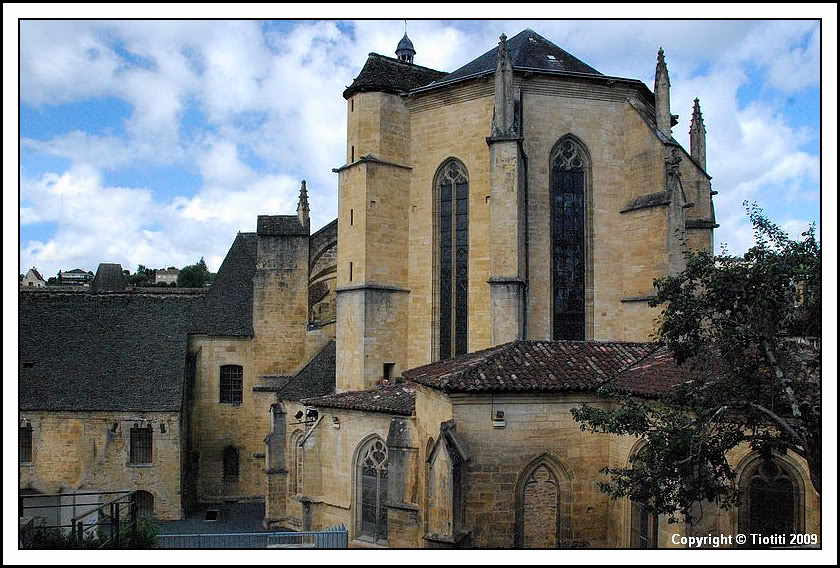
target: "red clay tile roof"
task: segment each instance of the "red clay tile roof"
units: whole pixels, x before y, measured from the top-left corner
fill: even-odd
[[[379,412],[409,416],[413,413],[415,406],[415,386],[409,383],[398,383],[376,389],[360,391],[351,391],[327,396],[302,399],[303,404],[311,406]]]
[[[405,379],[446,392],[568,392],[597,390],[602,384],[650,353],[657,349],[658,345],[651,343],[602,342],[595,341],[516,341],[458,357],[422,366],[402,373]]]
[[[678,365],[671,352],[665,348],[660,348],[646,357],[638,361],[618,375],[609,385],[619,391],[642,396],[659,396],[671,393],[679,385],[693,379],[694,375],[689,363]]]

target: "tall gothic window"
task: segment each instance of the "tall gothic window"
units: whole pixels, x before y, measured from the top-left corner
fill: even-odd
[[[292,435],[292,441],[294,464],[292,486],[296,495],[303,495],[303,488],[304,456],[302,443],[303,437],[303,433],[299,431]]]
[[[786,466],[774,459],[773,461],[760,460],[756,466],[749,467],[742,476],[741,486],[744,491],[745,502],[740,511],[741,521],[739,528],[739,533],[758,533],[766,535],[801,532],[801,495],[793,476]]]
[[[585,340],[585,287],[586,269],[585,244],[585,198],[588,168],[585,150],[573,137],[566,137],[559,142],[552,164],[551,181],[552,216],[552,272],[553,294],[553,339]]]
[[[374,437],[364,445],[358,455],[357,470],[357,537],[377,543],[387,543],[387,490],[388,480],[387,447],[381,438]]]
[[[441,166],[436,177],[435,185],[439,203],[439,352],[440,360],[467,353],[468,238],[468,207],[469,189],[468,174],[463,164],[455,159],[450,159]]]
[[[28,424],[19,428],[19,459],[20,463],[30,463],[33,461],[32,456],[32,426]]]
[[[152,464],[152,429],[150,424],[147,428],[136,425],[130,429],[129,463],[134,464]]]
[[[631,500],[631,548],[647,549],[652,548],[657,548],[658,521],[656,515],[647,510],[644,504]]]

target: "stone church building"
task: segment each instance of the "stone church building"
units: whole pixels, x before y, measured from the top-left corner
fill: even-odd
[[[706,171],[705,128],[697,99],[693,108],[688,151],[673,139],[668,71],[660,49],[653,93],[639,80],[605,76],[528,28],[450,74],[413,64],[414,45],[403,36],[393,58],[372,53],[348,89],[346,162],[338,168],[338,219],[312,234],[306,186],[302,186],[297,215],[260,215],[256,232],[237,235],[211,289],[196,296],[116,290],[56,297],[32,291],[21,302],[21,447],[28,452],[21,466],[21,488],[43,492],[92,485],[84,464],[107,463],[95,487],[123,486],[148,491],[155,516],[174,518],[197,503],[246,499],[264,500],[266,527],[316,530],[343,522],[355,547],[671,547],[671,535],[748,532],[820,532],[819,497],[811,486],[805,462],[792,454],[765,464],[746,449],[731,455],[747,498],[739,511],[712,511],[694,528],[670,524],[627,501],[611,501],[598,488],[601,467],[623,467],[640,448],[635,439],[582,432],[569,411],[582,403],[609,406],[595,391],[607,381],[636,396],[659,396],[690,376],[649,340],[658,311],[648,307],[654,279],[682,269],[682,245],[712,251],[715,219],[711,178]],[[138,361],[110,359],[93,349],[80,365],[68,354],[59,374],[42,372],[60,331],[28,334],[32,314],[50,311],[48,304],[88,305],[90,335],[113,338],[119,332],[113,321],[149,320],[146,306],[167,301],[182,311],[163,340],[149,336],[146,348],[117,337],[126,353],[140,351],[157,361],[166,346],[170,364],[126,374],[123,367]],[[128,404],[105,397],[40,397],[39,392],[84,375],[84,367],[102,361],[101,388],[109,389],[107,377],[170,384],[171,396],[164,401],[146,389]],[[50,439],[60,435],[81,465],[58,480]],[[149,454],[132,454],[134,432],[152,423]],[[88,436],[118,441],[103,447],[95,463]],[[95,315],[103,302],[109,305],[111,321]]]

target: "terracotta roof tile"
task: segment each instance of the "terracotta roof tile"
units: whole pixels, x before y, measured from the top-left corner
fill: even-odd
[[[415,406],[415,387],[410,383],[399,383],[375,389],[360,391],[352,391],[320,397],[301,400],[304,404],[319,407],[369,411],[409,416],[413,413]]]
[[[415,368],[403,373],[405,379],[446,392],[557,392],[594,391],[605,382],[657,348],[656,344],[642,343],[580,341],[516,341],[455,358]]]

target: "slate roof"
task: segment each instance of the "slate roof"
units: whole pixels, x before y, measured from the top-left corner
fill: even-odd
[[[554,44],[531,29],[526,29],[506,41],[508,50],[514,70],[536,70],[554,72],[563,72],[580,73],[592,75],[602,75],[598,71]],[[439,80],[437,84],[444,84],[495,71],[498,45],[477,58]],[[551,55],[554,59],[547,57]]]
[[[95,276],[91,285],[91,291],[97,292],[112,291],[121,291],[125,289],[127,283],[120,264],[108,263],[100,263]]]
[[[37,269],[33,267],[30,270],[33,274],[37,280],[44,281],[44,279]]]
[[[262,235],[286,235],[309,236],[309,228],[302,225],[297,215],[259,215],[257,218],[257,234]]]
[[[205,296],[201,311],[196,318],[196,323],[190,331],[215,336],[253,336],[253,278],[256,271],[257,237],[256,233],[239,233],[218,271],[215,280]]]
[[[370,53],[366,62],[359,74],[348,88],[343,93],[344,98],[348,99],[354,94],[364,91],[377,91],[395,94],[427,85],[446,76],[446,73],[414,64],[403,62],[396,59],[374,53]]]
[[[589,341],[514,341],[477,352],[415,368],[403,373],[405,379],[448,393],[457,392],[489,393],[496,392],[568,392],[595,391],[605,382],[657,348],[657,344]]]
[[[311,359],[309,363],[294,376],[274,377],[259,377],[263,384],[256,387],[255,390],[276,392],[280,400],[299,400],[311,397],[317,397],[333,393],[335,389],[335,376],[336,346],[335,341],[330,341],[322,350]]]
[[[408,381],[374,389],[359,391],[352,391],[321,397],[305,399],[301,401],[307,405],[326,408],[334,408],[367,411],[409,416],[413,413],[415,406],[415,387]]]
[[[21,410],[70,411],[177,411],[181,408],[188,332],[193,310],[200,304],[202,297],[197,295],[40,293],[19,295],[19,406]]]

